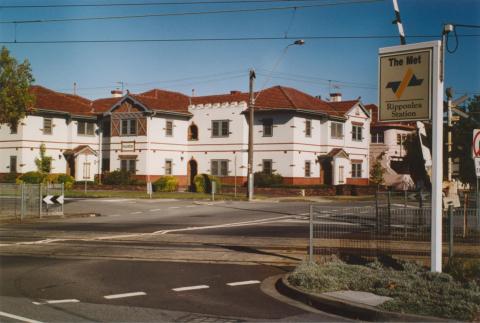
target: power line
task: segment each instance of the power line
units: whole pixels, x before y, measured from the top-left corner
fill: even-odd
[[[299,39],[318,40],[367,40],[390,39],[397,38],[397,35],[349,35],[347,36],[306,36],[284,37],[250,37],[228,38],[189,38],[143,39],[128,39],[106,40],[31,40],[23,41],[19,40],[13,41],[0,41],[0,44],[51,44],[96,43],[138,43],[179,42],[177,43],[186,42],[206,42],[229,41],[254,41],[295,40]],[[419,38],[436,39],[440,37],[437,35],[413,35],[408,38]],[[461,37],[480,37],[480,34],[465,34],[457,36]]]
[[[238,13],[263,12],[297,9],[302,9],[352,4],[361,4],[379,2],[384,0],[341,0],[343,1],[318,4],[306,5],[290,6],[243,9],[231,9],[207,11],[201,11],[179,12],[135,15],[115,16],[90,17],[76,18],[39,19],[31,20],[5,21],[0,21],[0,24],[23,24],[44,23],[61,22],[84,21],[107,20],[132,19],[158,17],[169,17],[178,16],[199,15],[221,14]]]
[[[0,5],[0,9],[15,9],[38,8],[64,8],[87,7],[131,7],[154,6],[158,6],[191,5],[206,5],[229,4],[248,4],[279,3],[306,2],[315,2],[326,1],[324,0],[227,0],[225,1],[189,1],[167,2],[151,2],[129,3],[104,3],[82,4],[58,4],[36,5]]]

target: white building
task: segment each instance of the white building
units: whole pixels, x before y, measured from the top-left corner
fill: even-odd
[[[6,173],[15,170],[20,173],[36,169],[34,161],[38,154],[38,148],[43,142],[47,148],[47,155],[54,157],[53,172],[75,174],[76,180],[91,179],[101,171],[110,171],[121,169],[132,171],[139,178],[152,181],[163,175],[173,175],[177,177],[181,186],[189,186],[195,174],[206,173],[219,176],[224,183],[240,185],[246,181],[248,136],[247,109],[248,93],[233,91],[229,94],[199,97],[190,97],[179,93],[160,90],[153,90],[136,95],[132,94],[91,101],[75,96],[58,93],[39,87],[33,87],[34,92],[37,96],[36,112],[23,120],[17,134],[11,134],[4,124],[0,129],[2,155],[0,172]],[[360,101],[342,101],[339,95],[332,96],[332,102],[326,102],[292,88],[276,86],[256,94],[254,132],[254,171],[274,172],[282,175],[287,184],[368,184],[369,170],[370,116]],[[52,135],[45,134],[45,129],[51,129]]]

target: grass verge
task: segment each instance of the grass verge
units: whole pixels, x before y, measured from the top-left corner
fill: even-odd
[[[457,281],[450,275],[446,273],[433,273],[418,265],[406,262],[400,263],[400,268],[387,267],[376,261],[365,265],[355,265],[347,264],[336,258],[323,264],[314,264],[304,263],[297,267],[288,277],[288,281],[293,285],[309,292],[320,293],[330,291],[350,290],[371,292],[378,295],[391,297],[394,299],[384,303],[378,307],[384,310],[470,321],[478,321],[480,317],[480,287],[474,279],[466,281]]]

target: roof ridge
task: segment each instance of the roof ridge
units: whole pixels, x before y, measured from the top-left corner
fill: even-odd
[[[294,108],[297,108],[296,104],[294,102],[291,97],[290,97],[282,86],[279,85],[277,86],[285,96],[290,103],[291,103]]]

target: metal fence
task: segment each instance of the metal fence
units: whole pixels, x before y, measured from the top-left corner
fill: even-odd
[[[63,184],[26,184],[0,183],[0,216],[5,217],[14,217],[22,219],[34,217],[40,217],[48,215],[63,215],[63,202],[64,188]],[[58,200],[54,202],[46,202],[51,200],[51,197],[62,197]]]
[[[375,257],[386,255],[409,259],[424,259],[430,257],[431,217],[431,208],[408,207],[404,208],[373,207],[337,208],[312,205],[310,209],[310,240],[309,251],[311,260],[316,255],[329,255],[333,254],[354,256]],[[451,212],[444,211],[443,220],[443,249],[445,257],[454,255],[480,257],[480,217],[476,216],[476,209],[451,208]]]

